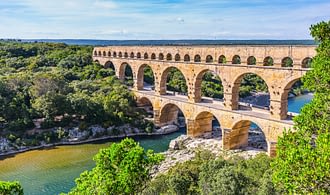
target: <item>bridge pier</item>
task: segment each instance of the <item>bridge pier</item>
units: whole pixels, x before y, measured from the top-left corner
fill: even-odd
[[[248,133],[250,126],[251,122],[249,121],[242,121],[242,122],[237,124],[232,128],[231,129],[225,128],[227,129],[224,128],[222,132],[222,136],[223,142],[222,141],[223,149],[229,150],[232,149],[238,149],[242,147],[246,147],[248,144]]]

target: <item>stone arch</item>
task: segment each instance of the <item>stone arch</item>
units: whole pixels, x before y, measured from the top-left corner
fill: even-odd
[[[293,62],[292,58],[288,57],[286,57],[282,59],[281,63],[281,67],[293,67]]]
[[[307,57],[303,59],[302,62],[302,68],[311,68],[312,58],[308,57]]]
[[[100,64],[99,60],[94,60],[94,62]]]
[[[163,53],[159,53],[159,55],[158,59],[160,60],[164,60],[164,54]]]
[[[134,52],[131,52],[130,54],[130,58],[134,58]]]
[[[194,118],[194,126],[190,129],[189,130],[188,135],[190,135],[194,137],[197,136],[199,136],[205,133],[211,133],[212,131],[216,133],[216,135],[221,136],[221,128],[220,120],[212,113],[208,111],[203,111],[198,113],[197,113]],[[219,127],[217,128],[213,128],[213,120],[215,119],[219,125]]]
[[[180,61],[181,59],[180,60],[180,56],[181,55],[177,54],[175,56],[175,61]]]
[[[166,57],[167,62],[168,61],[171,61],[172,60],[172,56],[169,52]]]
[[[117,54],[114,50],[113,55],[113,57],[117,57]]]
[[[120,65],[119,70],[118,78],[123,81],[124,81],[126,76],[125,77],[126,67],[128,67],[132,70],[132,74],[133,74],[133,70],[131,65],[126,62],[124,62]],[[133,77],[135,76],[133,75],[132,75]]]
[[[124,54],[124,58],[128,58],[128,53],[126,51]]]
[[[265,142],[266,148],[262,148],[267,152],[268,144],[269,139],[268,141],[267,133],[263,128],[258,121],[253,121],[244,119],[240,119],[236,121],[235,120],[231,128],[223,133],[223,149],[238,149],[240,148],[249,146],[249,131],[251,127],[252,122],[253,123],[262,131],[256,131],[258,132],[261,139]]]
[[[247,65],[256,65],[256,58],[253,56],[249,56],[247,60]]]
[[[212,71],[209,69],[206,69],[199,71],[195,79],[194,84],[194,92],[193,90],[194,96],[194,101],[196,102],[200,102],[202,98],[202,83],[204,75],[208,72],[212,72],[212,74],[220,78],[221,85],[222,85],[222,81],[219,75],[213,71]]]
[[[199,54],[198,54],[194,56],[194,62],[201,62],[201,58]]]
[[[103,56],[106,57],[106,51],[103,51]]]
[[[186,119],[186,114],[184,109],[181,108],[179,104],[169,103],[167,103],[163,105],[160,110],[159,120],[159,124],[157,125],[162,126],[169,125],[171,124],[178,125],[178,117],[180,110],[181,112]]]
[[[234,80],[231,87],[233,88],[231,90],[232,94],[231,101],[231,105],[232,109],[239,109],[239,96],[241,83],[243,79],[245,76],[250,74],[255,75],[262,79],[266,86],[268,93],[269,93],[269,85],[270,87],[268,80],[262,76],[256,73],[252,72],[244,72],[237,76]],[[269,102],[271,98],[269,96]],[[271,95],[271,94],[268,95],[272,96]]]
[[[123,56],[121,50],[118,54],[118,55],[121,59]]]
[[[146,53],[148,52],[144,53],[144,59],[148,59],[148,53]]]
[[[151,69],[153,77],[153,82],[155,81],[154,78],[154,72],[150,65],[146,64],[143,64],[138,67],[137,76],[137,89],[140,90],[144,89],[145,77],[145,68],[148,67]]]
[[[213,61],[213,57],[211,55],[207,55],[206,59],[206,63],[212,63]]]
[[[95,49],[94,54],[94,56],[97,56],[97,51]]]
[[[115,73],[115,67],[112,61],[107,61],[104,66],[104,68],[109,68],[113,70]]]
[[[156,58],[156,57],[155,53],[152,53],[151,55],[151,59],[155,60]]]
[[[283,119],[285,119],[287,118],[288,106],[288,101],[289,93],[295,83],[299,81],[301,78],[302,77],[297,77],[291,80],[292,81],[287,82],[281,94],[281,112],[280,116],[281,115]]]
[[[263,66],[273,66],[274,65],[274,61],[272,57],[270,56],[268,56],[264,58],[263,62]]]
[[[218,63],[221,64],[225,64],[226,62],[226,57],[224,55],[220,55],[218,59]]]
[[[101,51],[98,51],[98,56],[102,56],[102,55]]]
[[[239,55],[234,55],[232,59],[232,64],[241,64],[241,59]]]
[[[111,51],[108,51],[108,57],[111,57]]]
[[[187,87],[187,79],[185,74],[178,68],[174,66],[170,66],[168,67],[164,70],[162,72],[160,79],[160,84],[159,88],[160,90],[159,92],[161,95],[166,94],[167,88],[167,80],[168,76],[171,71],[171,70],[176,69],[181,72],[182,76],[183,74],[184,81]]]
[[[137,58],[140,59],[141,57],[141,53],[139,51],[137,54]]]
[[[184,62],[190,62],[190,57],[187,53],[184,57]]]
[[[142,108],[147,114],[149,116],[153,117],[154,113],[153,112],[153,108],[154,108],[152,100],[151,100],[147,97],[141,96],[143,97],[138,97],[136,101],[137,103],[137,107]]]

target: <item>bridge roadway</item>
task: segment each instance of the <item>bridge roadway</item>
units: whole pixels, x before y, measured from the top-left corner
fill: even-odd
[[[154,121],[156,126],[163,126],[167,124],[172,124],[177,122],[178,112],[180,109],[185,117],[187,126],[187,135],[195,137],[207,132],[212,131],[212,120],[214,116],[219,122],[222,128],[223,148],[226,149],[233,149],[248,145],[248,132],[251,122],[257,124],[264,133],[267,142],[269,155],[274,155],[278,136],[281,135],[284,128],[288,129],[293,127],[293,121],[289,119],[283,120],[273,119],[269,111],[264,109],[245,106],[240,110],[231,110],[225,107],[221,101],[208,98],[203,98],[201,102],[197,103],[188,102],[188,96],[175,94],[157,95],[154,91],[143,89],[145,90],[133,90],[139,104],[144,106],[150,104],[153,106],[154,114]]]

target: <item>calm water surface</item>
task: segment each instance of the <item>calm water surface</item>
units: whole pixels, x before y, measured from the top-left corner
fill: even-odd
[[[46,150],[37,150],[18,154],[13,157],[0,160],[0,180],[16,180],[20,181],[24,189],[25,194],[57,194],[61,192],[68,192],[74,185],[74,179],[78,177],[82,171],[91,169],[95,165],[92,157],[97,153],[99,149],[107,147],[112,142],[108,142],[104,143],[88,144],[72,146],[62,146]],[[137,139],[144,148],[148,149],[152,149],[157,152],[161,152],[167,150],[169,142],[180,135],[185,133],[184,129],[179,132],[174,133],[169,135]],[[312,95],[305,95],[290,99],[289,100],[289,111],[294,112],[299,112],[301,107],[312,99]]]

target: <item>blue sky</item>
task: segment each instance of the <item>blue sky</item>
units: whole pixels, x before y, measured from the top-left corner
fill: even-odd
[[[330,20],[330,0],[324,0],[206,0],[160,0],[156,1],[150,0],[0,0],[0,38],[62,38],[85,39],[203,39],[311,39],[309,32],[310,25],[323,20]]]

